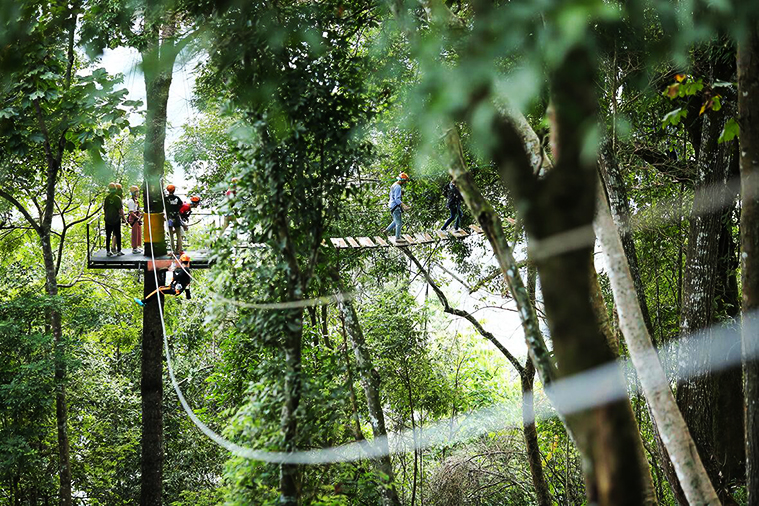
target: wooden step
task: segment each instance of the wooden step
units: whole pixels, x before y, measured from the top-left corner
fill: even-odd
[[[374,240],[378,246],[383,247],[389,247],[390,245],[385,239],[380,236],[376,236],[375,235]]]
[[[357,240],[359,244],[363,247],[369,248],[373,248],[377,247],[377,243],[376,245],[369,237],[358,237]]]
[[[335,248],[347,248],[351,247],[348,244],[344,239],[340,238],[330,238],[331,243],[332,243]]]
[[[361,246],[354,238],[350,237],[347,237],[345,238],[348,243],[349,243],[351,247],[356,248],[361,248]]]

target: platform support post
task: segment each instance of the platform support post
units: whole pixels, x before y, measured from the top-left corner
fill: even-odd
[[[162,329],[159,311],[159,304],[163,304],[163,297],[157,295],[150,298],[145,304],[143,312],[142,350],[141,363],[142,430],[142,453],[141,460],[142,490],[141,505],[162,505],[162,468],[164,456],[162,408],[163,386],[162,380],[163,348]],[[144,297],[156,289],[156,277],[148,264],[144,268]]]

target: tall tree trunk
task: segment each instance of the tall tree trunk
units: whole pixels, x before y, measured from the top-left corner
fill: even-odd
[[[729,287],[733,262],[729,259],[732,241],[730,227],[725,225],[732,221],[733,207],[727,182],[734,149],[729,143],[718,144],[717,140],[726,121],[725,107],[718,112],[713,111],[703,114],[693,208],[691,214],[683,286],[682,310],[680,322],[681,356],[678,361],[689,368],[689,376],[680,380],[677,392],[677,401],[713,483],[721,498],[729,501],[729,482],[743,479],[743,425],[739,410],[742,398],[742,387],[740,373],[730,371],[713,373],[711,364],[726,358],[710,356],[707,345],[702,348],[692,336],[720,320],[715,310],[720,304],[737,305],[737,299],[730,303],[725,297],[737,298],[737,292],[731,295]],[[703,344],[713,338],[708,330],[701,338]],[[725,203],[727,208],[714,209],[714,203]]]
[[[66,387],[65,383],[66,377],[65,346],[63,342],[61,312],[55,307],[49,311],[48,318],[54,341],[54,373],[56,393],[55,398],[58,447],[60,488],[59,493],[59,505],[64,506],[70,506],[72,502],[72,493],[70,459],[70,445],[68,435],[67,418]],[[40,231],[40,236],[46,277],[45,288],[47,295],[54,297],[58,295],[57,276],[50,235],[50,227],[43,226]]]
[[[610,139],[604,139],[599,151],[599,171],[602,179],[612,218],[620,237],[631,274],[641,313],[644,323],[654,345],[656,345],[653,329],[647,304],[630,223],[630,212],[629,201],[617,158]],[[677,502],[683,506],[687,506],[688,502],[678,479],[676,471],[660,433],[650,402],[647,406],[654,431],[654,437],[657,447],[657,454]]]
[[[147,47],[141,52],[146,90],[146,106],[145,139],[143,155],[146,190],[144,194],[145,204],[144,209],[153,214],[162,213],[163,208],[161,196],[162,190],[160,181],[164,173],[167,106],[175,58],[172,24],[162,25],[162,3],[148,0],[146,8],[147,27],[146,31]],[[142,350],[141,365],[142,425],[141,485],[140,504],[144,506],[160,506],[162,502],[163,428],[162,411],[163,386],[162,379],[162,329],[159,311],[163,301],[161,296],[155,296],[145,306],[143,312]],[[157,243],[155,239],[163,234],[162,226],[161,231],[155,230],[149,249],[156,255],[165,254],[165,243]],[[145,269],[144,294],[148,295],[156,288],[153,272]],[[146,254],[150,253],[146,243]]]
[[[339,296],[338,306],[344,318],[347,332],[351,339],[358,372],[366,397],[374,439],[372,444],[377,446],[380,454],[374,461],[382,481],[383,504],[387,506],[400,506],[400,501],[395,486],[395,478],[389,451],[384,414],[382,408],[380,391],[381,387],[381,381],[378,373],[374,367],[372,361],[355,308],[350,300]],[[341,281],[336,278],[339,294],[346,293]]]
[[[741,229],[742,330],[742,338],[744,382],[744,403],[746,450],[746,470],[748,501],[749,506],[759,506],[759,226],[759,140],[759,30],[756,19],[748,37],[738,47],[738,114],[741,128],[740,141],[740,165],[742,196]]]
[[[606,191],[613,219],[618,230],[625,250],[639,303],[646,326],[653,339],[653,329],[638,262],[638,258],[633,237],[633,232],[630,225],[630,210],[628,196],[616,156],[610,139],[606,139],[601,145],[599,151],[599,166]]]
[[[556,166],[541,180],[536,178],[519,136],[512,125],[498,120],[494,125],[502,143],[495,150],[494,155],[504,181],[514,192],[517,208],[525,210],[524,219],[539,272],[546,312],[561,376],[565,377],[598,367],[614,360],[614,356],[599,327],[591,302],[590,283],[590,259],[594,238],[591,226],[594,212],[596,175],[594,163],[581,152],[595,123],[594,65],[586,48],[576,47],[570,51],[551,79],[556,121],[552,131],[557,138]],[[588,498],[601,504],[643,504],[646,489],[636,449],[637,428],[629,407],[629,400],[625,399],[569,415],[577,444],[583,456]],[[621,375],[612,381],[614,388],[625,390]],[[565,250],[547,251],[557,240],[562,236],[561,245]],[[577,239],[571,249],[566,248],[569,236]]]
[[[284,439],[283,450],[289,452],[296,451],[297,441],[297,410],[300,404],[302,389],[302,349],[303,309],[287,309],[288,316],[283,345],[285,356],[285,382],[284,386],[285,400],[282,411],[280,428]],[[280,468],[280,505],[295,506],[299,505],[300,487],[300,466],[293,464],[282,464]],[[288,292],[291,301],[300,298],[298,290],[290,288]],[[288,286],[294,282],[299,284],[299,279],[289,281]]]
[[[599,197],[599,209],[596,221],[596,227],[607,261],[612,288],[617,304],[621,327],[642,386],[652,411],[652,416],[662,431],[662,436],[689,504],[720,504],[696,449],[682,415],[677,407],[666,376],[656,355],[642,315],[624,250],[605,201]]]

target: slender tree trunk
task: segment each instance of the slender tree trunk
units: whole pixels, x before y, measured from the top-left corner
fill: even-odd
[[[348,352],[347,334],[343,312],[341,310],[340,317],[342,326],[343,342],[343,350],[345,358],[347,377],[347,382],[349,389],[349,394],[351,406],[352,428],[356,441],[362,441],[365,439],[362,431],[358,414],[357,403],[354,387],[354,380]]]
[[[344,318],[347,332],[351,339],[358,372],[366,397],[374,438],[373,444],[379,448],[380,456],[374,459],[382,484],[383,504],[387,506],[400,506],[400,501],[395,486],[395,478],[389,451],[384,415],[381,402],[381,381],[378,373],[374,367],[365,340],[354,306],[350,300],[339,297],[338,307]],[[342,283],[338,278],[338,290],[340,294],[345,293]]]
[[[66,392],[66,377],[65,346],[63,342],[61,312],[56,307],[49,311],[48,318],[54,341],[54,373],[56,393],[55,398],[58,446],[60,492],[59,493],[59,505],[64,506],[70,506],[72,502],[72,480],[70,462],[70,445],[68,435]],[[46,276],[45,288],[47,295],[54,297],[58,295],[57,276],[50,237],[50,228],[43,225],[40,232],[40,237]]]
[[[656,355],[642,315],[624,250],[605,201],[599,194],[599,209],[596,221],[596,229],[606,256],[612,288],[617,305],[621,326],[630,354],[657,425],[660,429],[678,478],[690,505],[716,505],[720,503],[699,456],[684,419],[677,406],[666,376]]]
[[[611,141],[607,139],[602,142],[599,154],[599,170],[614,223],[619,233],[632,278],[643,320],[654,345],[656,344],[645,295],[630,223],[631,216],[627,194],[616,155],[613,150]],[[687,499],[681,487],[674,467],[671,461],[666,447],[659,431],[657,421],[649,402],[647,406],[653,427],[659,460],[663,466],[665,474],[678,504],[687,506]]]
[[[300,403],[302,391],[302,325],[303,309],[292,309],[288,311],[289,315],[284,338],[285,364],[285,401],[283,406],[280,425],[284,440],[284,451],[296,451],[297,435],[297,416],[296,412]],[[293,464],[282,464],[280,468],[280,505],[295,506],[299,504],[300,488],[300,466]],[[290,300],[297,300],[299,293],[296,289],[289,289]],[[300,280],[293,280],[289,283],[296,283]]]
[[[744,407],[746,450],[746,470],[748,501],[749,506],[759,506],[759,226],[759,140],[759,29],[754,20],[754,26],[746,40],[740,43],[738,53],[738,114],[740,121],[740,164],[742,195],[741,230],[742,331],[742,338],[744,382]]]

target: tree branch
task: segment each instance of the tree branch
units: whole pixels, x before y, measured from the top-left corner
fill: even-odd
[[[9,202],[21,212],[25,219],[29,222],[32,227],[38,234],[42,232],[39,225],[30,214],[26,208],[14,197],[6,191],[0,188],[0,196]]]
[[[467,311],[451,307],[445,295],[432,278],[429,273],[409,250],[408,248],[399,248],[416,266],[423,275],[429,285],[436,294],[439,300],[443,306],[444,312],[463,318],[470,322],[480,334],[491,342],[509,361],[521,376],[524,374],[524,368],[521,364],[497,339],[493,334],[484,329],[480,323]]]

